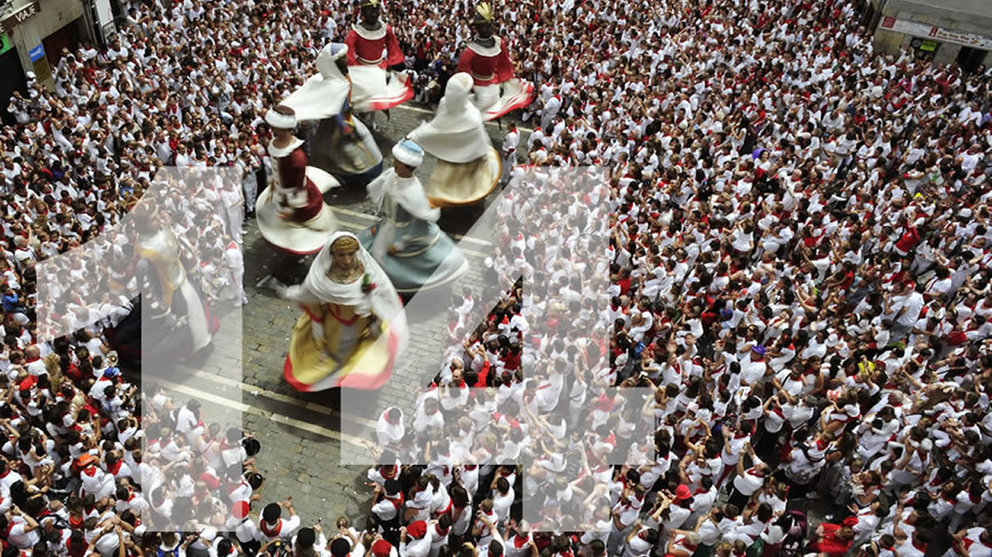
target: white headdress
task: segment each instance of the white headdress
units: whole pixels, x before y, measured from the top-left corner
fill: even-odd
[[[353,307],[358,315],[367,316],[373,314],[383,321],[389,324],[392,330],[400,333],[399,352],[404,350],[408,339],[405,316],[400,298],[392,283],[384,271],[352,233],[340,231],[331,236],[327,244],[317,255],[303,283],[287,290],[285,297],[303,302],[330,302]],[[333,265],[334,257],[331,247],[337,240],[347,237],[355,240],[359,247],[356,255],[364,268],[364,276],[349,283],[341,283],[330,280],[327,276],[327,270]],[[372,285],[371,291],[365,292],[363,288],[363,284]]]

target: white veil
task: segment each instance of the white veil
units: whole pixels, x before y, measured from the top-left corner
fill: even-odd
[[[327,243],[315,258],[303,283],[287,289],[284,297],[301,302],[332,302],[354,307],[359,315],[366,316],[373,314],[388,325],[393,332],[399,335],[399,352],[404,351],[408,338],[408,333],[402,303],[394,286],[384,271],[359,241],[355,235],[349,232],[339,231],[332,235]],[[333,262],[332,243],[343,237],[349,237],[355,240],[359,247],[356,254],[370,280],[377,287],[368,294],[363,293],[360,287],[356,288],[356,283],[361,284],[362,278],[347,284],[338,283],[327,278],[326,273]]]
[[[343,75],[337,67],[335,61],[341,54],[332,54],[332,44],[327,44],[316,57],[316,65],[319,72],[311,77],[298,89],[284,99],[280,103],[295,110],[298,121],[311,120],[318,120],[334,116],[341,112],[343,106],[348,97],[350,86],[347,77]]]
[[[409,138],[420,145],[426,152],[444,161],[459,164],[471,162],[488,153],[491,148],[491,141],[485,129],[481,112],[468,100],[473,81],[470,74],[462,72],[454,75],[448,81],[444,97],[439,104],[434,118],[429,122],[422,124],[411,133]]]

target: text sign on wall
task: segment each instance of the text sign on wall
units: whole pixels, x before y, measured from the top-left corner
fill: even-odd
[[[38,0],[30,0],[29,2],[17,8],[8,16],[4,18],[0,24],[0,31],[7,33],[11,32],[17,26],[36,14],[40,13],[40,5]]]
[[[920,37],[928,37],[935,40],[953,43],[973,48],[985,50],[992,50],[992,38],[970,33],[963,32],[916,22],[889,17],[884,17],[879,27],[890,31],[908,34]]]

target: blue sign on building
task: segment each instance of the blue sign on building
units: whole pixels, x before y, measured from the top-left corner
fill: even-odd
[[[42,44],[39,45],[30,50],[29,53],[30,59],[32,63],[36,62],[42,58],[45,54],[44,48]]]

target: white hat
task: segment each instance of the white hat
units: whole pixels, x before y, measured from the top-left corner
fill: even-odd
[[[422,164],[424,156],[424,151],[418,144],[410,140],[404,140],[394,145],[392,152],[394,158],[405,165],[415,168]]]
[[[35,72],[31,71],[27,71],[25,75],[26,75],[27,80],[32,81],[36,79],[36,75]]]
[[[325,47],[324,52],[327,57],[327,59],[332,61],[346,55],[348,51],[348,46],[344,43],[332,42]]]
[[[264,119],[267,124],[276,129],[295,129],[297,125],[297,120],[295,114],[284,114],[277,112],[274,108],[267,111]]]

